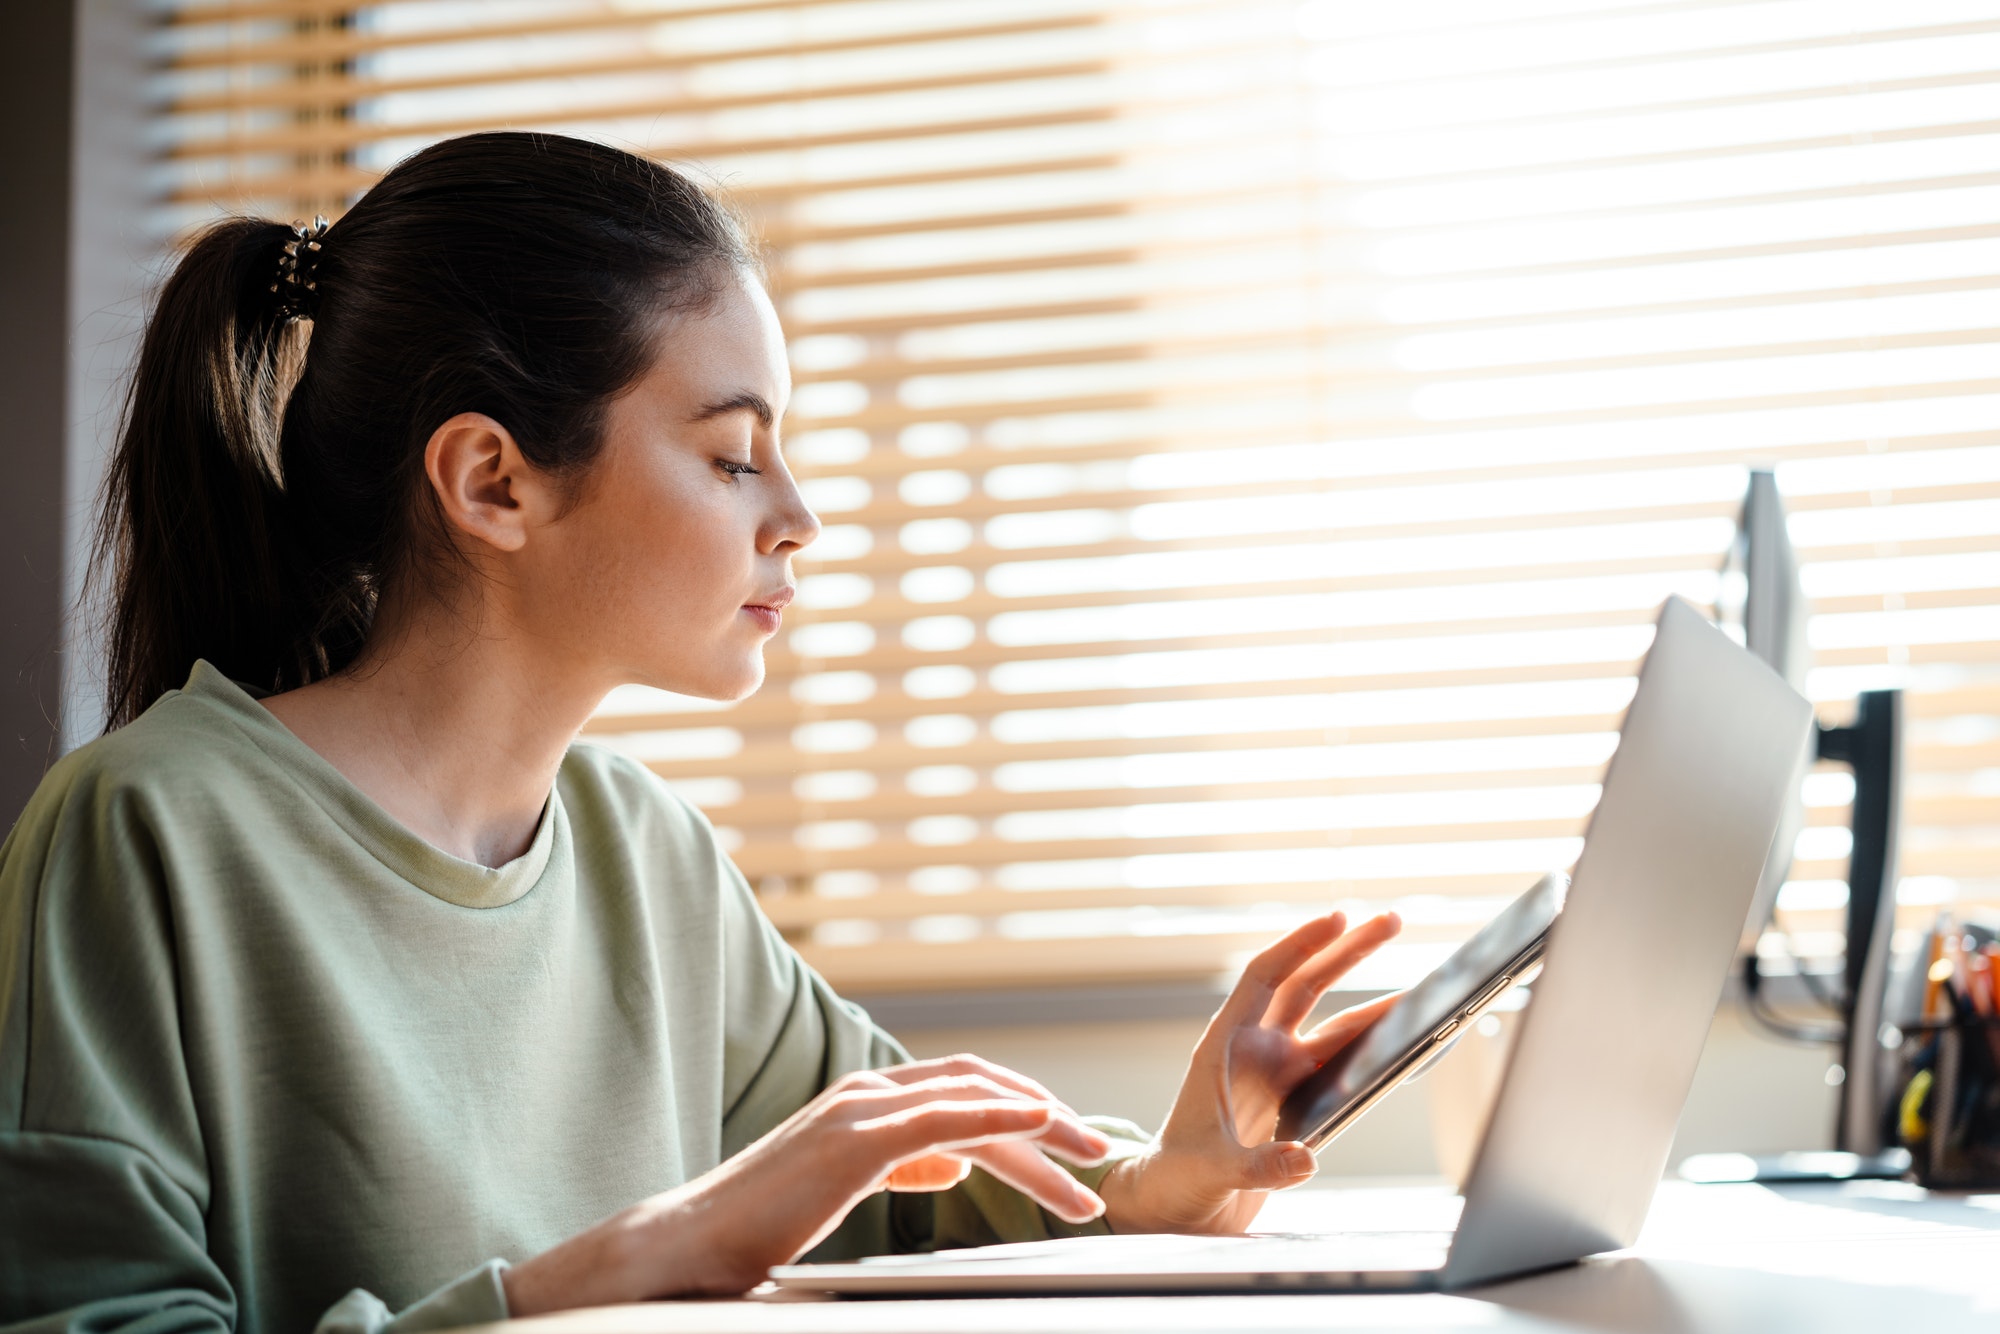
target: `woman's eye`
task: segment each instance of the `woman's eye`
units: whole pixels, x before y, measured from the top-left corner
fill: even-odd
[[[717,460],[717,466],[723,471],[733,476],[742,475],[761,475],[761,470],[747,464],[725,459]]]

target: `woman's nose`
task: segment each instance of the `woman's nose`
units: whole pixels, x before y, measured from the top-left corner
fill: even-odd
[[[783,503],[774,521],[767,526],[765,550],[772,555],[787,548],[796,550],[806,547],[818,537],[822,529],[820,521],[807,505],[795,482],[787,474],[784,479]]]

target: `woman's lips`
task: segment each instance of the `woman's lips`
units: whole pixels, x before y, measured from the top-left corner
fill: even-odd
[[[782,609],[793,601],[796,590],[790,586],[785,586],[770,596],[755,603],[747,604],[741,608],[759,627],[765,634],[775,634],[780,627]]]

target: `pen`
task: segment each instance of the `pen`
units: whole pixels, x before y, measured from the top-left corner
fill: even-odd
[[[1953,1006],[1948,983],[1955,969],[1949,958],[1939,957],[1931,963],[1926,974],[1927,980],[1923,1018],[1927,1022],[1940,1017],[1949,1020],[1952,1016]],[[1937,1002],[1943,998],[1947,1002],[1941,1017]]]
[[[1931,934],[1926,965],[1926,981],[1920,1015],[1921,1020],[1928,1021],[1935,1017],[1940,986],[1943,978],[1939,971],[1945,935],[1949,924],[1948,914],[1941,914]]]

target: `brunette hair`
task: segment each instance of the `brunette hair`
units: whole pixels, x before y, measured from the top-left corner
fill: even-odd
[[[423,473],[422,452],[435,427],[462,411],[484,412],[507,427],[532,465],[563,478],[580,476],[597,454],[607,404],[647,369],[664,312],[704,307],[735,268],[755,263],[743,231],[729,211],[688,178],[650,160],[596,143],[548,134],[486,133],[440,142],[397,165],[321,237],[323,249],[298,255],[315,285],[308,302],[279,277],[293,268],[291,226],[235,217],[200,232],[162,288],[142,344],[101,513],[96,559],[110,569],[108,727],[129,722],[205,657],[230,677],[276,691],[339,672],[361,650],[382,588],[421,572],[437,510]]]

